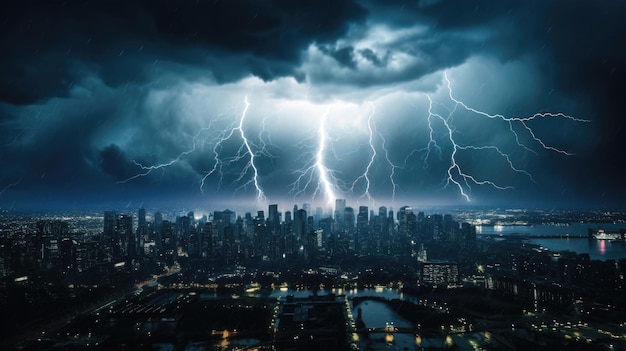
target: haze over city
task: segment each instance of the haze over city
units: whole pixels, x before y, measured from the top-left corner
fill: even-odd
[[[344,198],[356,204],[399,206],[623,207],[625,191],[620,169],[625,160],[623,104],[626,99],[625,9],[622,2],[555,1],[402,1],[345,0],[305,2],[127,1],[49,3],[42,1],[6,2],[0,5],[2,16],[0,76],[0,209],[177,207],[262,209],[268,204],[310,203],[331,210],[336,198]]]

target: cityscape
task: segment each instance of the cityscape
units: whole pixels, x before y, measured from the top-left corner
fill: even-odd
[[[626,45],[626,1],[533,0],[176,0],[26,0],[0,2],[0,335],[0,350],[155,350],[159,351],[268,350],[579,350],[626,351],[626,189],[623,166],[626,162]]]
[[[237,213],[228,209],[201,214],[154,211],[105,211],[101,213],[36,214],[1,213],[0,251],[1,307],[4,312],[2,347],[23,350],[114,349],[205,350],[424,349],[495,350],[536,349],[618,350],[626,348],[624,289],[626,266],[626,211],[467,210],[444,214],[423,212],[410,207],[369,209],[366,205],[354,208],[339,198],[331,212],[305,204],[284,210],[273,204],[255,213]],[[604,255],[607,246],[615,246],[622,258],[596,257],[596,253],[549,249],[532,241],[544,239],[559,243],[580,242]],[[537,232],[506,232],[505,228],[537,228]],[[538,228],[566,229],[555,234]],[[581,224],[587,229],[584,233],[576,232]]]

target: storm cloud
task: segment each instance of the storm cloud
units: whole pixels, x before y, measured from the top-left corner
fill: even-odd
[[[272,1],[63,1],[2,2],[0,77],[0,190],[11,184],[0,196],[0,206],[40,201],[60,203],[168,199],[208,202],[221,198],[253,198],[258,195],[253,180],[255,170],[267,201],[308,201],[321,196],[316,165],[322,133],[328,138],[323,162],[334,179],[335,195],[367,201],[428,201],[462,205],[466,200],[447,176],[453,150],[445,123],[450,123],[455,140],[462,146],[492,147],[481,150],[457,149],[456,159],[468,174],[506,186],[506,190],[478,184],[464,188],[478,204],[623,205],[626,192],[619,170],[626,144],[622,105],[626,98],[626,50],[621,42],[626,35],[626,6],[618,2],[558,1],[373,1]],[[530,116],[539,112],[562,112],[588,122],[543,118],[521,125],[481,117],[453,104],[442,72],[449,76],[454,96],[476,109],[508,116]],[[435,103],[430,111],[444,118],[429,118],[429,97]],[[256,170],[250,169],[250,150],[255,157]],[[541,146],[524,127],[547,144]],[[552,151],[545,146],[567,151],[570,155]],[[319,130],[323,118],[327,129]]]

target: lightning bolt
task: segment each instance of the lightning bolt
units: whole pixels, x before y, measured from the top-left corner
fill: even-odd
[[[239,177],[236,181],[241,180],[247,173],[250,168],[254,169],[253,170],[253,176],[250,180],[238,188],[242,188],[252,183],[256,189],[257,195],[257,199],[264,202],[267,200],[259,182],[259,174],[258,169],[255,163],[255,159],[256,155],[253,151],[251,147],[251,143],[246,136],[243,127],[244,122],[249,106],[248,99],[246,95],[245,100],[245,108],[240,118],[238,127],[232,130],[238,130],[243,141],[243,145],[245,146],[245,151],[249,156],[249,160],[245,166]],[[241,154],[238,152],[238,156]]]
[[[437,117],[441,119],[441,120],[445,122],[445,119],[439,115],[432,113],[433,103],[432,99],[427,95],[429,101],[429,105],[427,122],[429,135],[428,143],[426,147],[426,154],[424,157],[424,169],[428,169],[428,160],[430,157],[430,153],[434,148],[437,152],[441,158],[442,150],[437,142],[435,136],[436,135],[435,130],[433,126],[432,117]]]
[[[21,136],[25,133],[24,132],[23,130],[16,134],[12,141],[8,143],[3,145],[4,146],[10,146],[16,143],[20,136]]]
[[[117,181],[118,184],[123,184],[138,178],[147,176],[151,173],[156,170],[165,168],[173,165],[180,161],[186,156],[190,154],[195,151],[196,147],[196,139],[198,135],[193,137],[193,144],[190,149],[180,153],[177,157],[168,162],[150,166],[146,166],[135,160],[130,161],[144,171],[134,175],[130,177],[123,180]]]
[[[258,201],[266,203],[267,199],[260,184],[259,177],[260,179],[258,168],[255,162],[255,158],[259,155],[266,155],[271,156],[267,150],[261,134],[265,131],[265,119],[263,122],[263,128],[259,134],[260,143],[259,152],[253,151],[253,144],[246,135],[243,127],[248,110],[250,106],[247,95],[244,99],[245,106],[236,126],[231,128],[227,131],[223,131],[214,143],[213,151],[214,157],[214,164],[212,169],[205,174],[201,181],[201,189],[202,191],[207,178],[216,172],[220,175],[218,184],[218,188],[224,178],[223,167],[230,165],[247,157],[248,159],[238,176],[232,183],[238,183],[245,178],[251,168],[253,173],[251,178],[236,189],[239,190],[253,184],[255,188]],[[225,160],[221,159],[221,151],[224,143],[232,138],[237,134],[241,137],[242,143],[235,155]]]
[[[317,132],[317,149],[312,160],[306,163],[304,167],[294,172],[298,175],[296,179],[291,185],[291,191],[295,196],[303,194],[310,188],[315,186],[312,197],[314,200],[317,195],[321,194],[328,204],[332,205],[337,197],[335,183],[339,182],[335,176],[333,171],[326,166],[325,161],[326,148],[328,143],[328,137],[326,129],[326,123],[327,117],[330,112],[331,108],[329,107],[320,119],[320,123]],[[315,173],[317,176],[317,182],[314,182]]]
[[[12,183],[7,184],[1,191],[0,189],[0,196],[1,196],[9,189],[20,184],[22,180],[22,178],[20,178],[20,179]]]
[[[200,191],[204,194],[204,187],[208,178],[214,174],[219,174],[218,189],[224,181],[224,169],[242,160],[246,160],[244,166],[231,184],[240,184],[235,190],[240,190],[250,185],[254,185],[257,200],[264,202],[267,200],[260,182],[260,176],[256,162],[256,158],[261,155],[271,157],[271,153],[267,149],[268,144],[264,139],[263,134],[267,132],[265,126],[266,119],[263,120],[263,127],[259,133],[259,146],[255,145],[248,137],[244,129],[246,118],[250,106],[247,95],[244,99],[244,108],[238,119],[225,129],[216,128],[213,121],[206,127],[200,129],[192,138],[192,146],[179,154],[170,161],[154,165],[145,165],[135,160],[131,161],[143,171],[126,179],[117,182],[119,185],[148,175],[157,170],[166,168],[178,163],[197,150],[199,145],[207,144],[212,145],[213,165],[203,176],[200,181]],[[238,136],[241,140],[241,144],[235,154],[229,157],[223,157],[222,153],[225,143]],[[247,177],[250,172],[252,173],[249,179],[241,184],[242,180]]]
[[[373,118],[376,111],[374,103],[370,103],[371,107],[371,111],[368,117],[367,125],[368,129],[368,145],[371,151],[369,160],[367,164],[363,173],[353,181],[350,191],[352,192],[360,180],[364,180],[365,188],[363,193],[358,199],[366,198],[369,200],[373,200],[373,198],[369,191],[371,184],[370,176],[369,176],[371,167],[374,163],[377,153],[376,149],[374,145],[374,131],[375,127]]]
[[[420,151],[426,152],[423,157],[424,169],[428,169],[428,162],[432,152],[436,152],[440,158],[444,156],[443,145],[438,142],[435,124],[444,128],[445,142],[450,145],[451,151],[447,159],[449,163],[443,183],[445,187],[452,185],[458,189],[461,196],[467,200],[471,200],[469,195],[473,185],[486,185],[499,190],[513,189],[513,186],[500,185],[490,180],[481,180],[464,170],[457,157],[459,151],[468,151],[481,152],[490,151],[494,152],[507,163],[509,168],[514,172],[523,174],[535,183],[535,180],[529,172],[516,166],[511,158],[511,156],[496,145],[461,145],[455,138],[456,128],[452,123],[452,117],[459,106],[468,112],[491,119],[498,119],[507,123],[517,145],[524,150],[537,154],[535,150],[520,141],[520,136],[513,125],[519,124],[528,133],[529,137],[537,143],[543,149],[569,156],[572,153],[547,144],[543,139],[539,137],[527,123],[531,121],[548,118],[556,118],[569,120],[575,122],[590,122],[586,120],[573,117],[560,112],[556,113],[550,112],[538,113],[525,117],[507,117],[501,114],[491,114],[471,107],[454,97],[451,83],[446,71],[444,75],[449,98],[453,103],[452,109],[431,99],[431,95],[426,95],[429,103],[428,108],[427,126],[428,130],[428,142],[426,147]],[[433,110],[435,105],[440,106],[448,112],[445,117]],[[410,156],[415,152],[413,150],[405,160],[405,164]]]
[[[192,144],[191,148],[182,152],[177,156],[173,159],[168,162],[162,163],[160,164],[147,166],[135,160],[131,160],[132,163],[140,168],[143,171],[123,180],[118,181],[117,184],[122,184],[134,180],[138,178],[147,176],[153,172],[157,170],[166,168],[171,166],[183,160],[187,156],[191,154],[196,151],[199,141],[204,144],[210,138],[210,134],[202,138],[201,136],[206,133],[208,134],[214,128],[211,122],[208,127],[201,128],[192,138]],[[204,182],[204,176],[202,180]],[[201,188],[202,189],[202,183]]]
[[[426,144],[412,150],[396,163],[393,159],[390,145],[391,139],[381,133],[376,125],[376,104],[368,101],[370,108],[367,117],[367,136],[354,152],[363,152],[365,145],[368,153],[366,164],[357,165],[360,173],[353,179],[340,178],[340,170],[329,168],[333,156],[336,160],[342,161],[334,147],[342,146],[341,139],[337,139],[326,126],[332,106],[328,107],[319,120],[317,131],[312,130],[310,138],[298,143],[301,153],[294,163],[304,166],[294,171],[295,179],[290,185],[290,191],[295,197],[309,195],[314,199],[321,197],[331,205],[339,195],[348,193],[374,202],[372,193],[377,180],[374,176],[378,169],[376,163],[382,161],[391,183],[391,194],[394,201],[400,184],[396,179],[399,170],[405,170],[416,154],[420,155],[423,169],[432,172],[429,168],[436,157],[443,163],[442,174],[442,186],[456,188],[461,197],[470,202],[473,186],[487,186],[501,191],[514,188],[491,179],[485,179],[470,172],[462,156],[469,154],[491,155],[509,169],[535,182],[531,173],[516,164],[514,153],[519,151],[536,154],[543,150],[568,156],[573,154],[550,144],[532,128],[539,120],[556,119],[574,122],[590,122],[563,113],[543,112],[524,117],[513,117],[485,112],[470,106],[455,96],[452,84],[447,72],[443,72],[442,89],[447,89],[443,95],[436,95],[440,102],[427,94],[428,105],[425,130]],[[248,116],[250,104],[246,95],[243,110],[234,118],[214,120],[191,137],[191,146],[167,162],[151,165],[132,160],[140,172],[117,183],[125,183],[185,161],[191,154],[206,146],[210,152],[210,164],[201,172],[200,191],[204,192],[209,177],[217,176],[217,188],[221,187],[229,172],[235,172],[231,185],[237,190],[254,187],[257,201],[267,202],[261,182],[261,174],[258,165],[259,159],[269,159],[274,158],[268,149],[273,146],[266,124],[268,117],[263,119],[258,135],[250,136]],[[466,115],[507,123],[509,129],[504,133],[513,139],[510,145],[498,145],[470,144],[459,137],[462,133],[454,119],[461,112]]]
[[[390,168],[390,172],[389,177],[392,187],[392,201],[395,200],[396,193],[398,186],[395,180],[395,175],[396,169],[401,169],[403,168],[397,165],[392,162],[387,147],[387,141],[383,134],[377,131],[378,136],[382,140],[381,147],[384,152],[384,157]]]
[[[453,135],[454,131],[448,122],[448,120],[439,115],[432,112],[432,101],[429,95],[428,97],[429,101],[429,117],[432,116],[439,118],[447,130],[450,143],[452,144],[453,150],[450,157],[450,165],[447,171],[448,176],[446,180],[446,186],[452,183],[458,187],[461,194],[467,201],[471,201],[460,182],[455,177],[456,174],[461,178],[467,187],[471,190],[470,181],[478,185],[490,185],[495,188],[501,190],[511,189],[513,187],[505,186],[500,186],[491,181],[485,180],[478,180],[473,176],[463,171],[456,159],[457,150],[469,149],[458,145],[454,139]]]
[[[509,117],[499,114],[490,114],[470,107],[461,101],[454,98],[451,83],[446,72],[444,72],[444,76],[447,86],[449,98],[455,103],[455,106],[461,106],[468,111],[492,119],[500,119],[509,123],[510,129],[515,136],[518,146],[522,147],[529,151],[532,150],[525,145],[520,143],[518,135],[513,128],[513,124],[517,122],[522,125],[532,138],[534,140],[545,149],[569,156],[574,155],[571,153],[546,144],[543,139],[537,137],[533,129],[528,126],[526,122],[544,118],[554,118],[567,119],[576,122],[590,122],[589,120],[576,118],[560,112],[556,113],[549,112],[541,113],[536,113],[530,116],[524,117]]]

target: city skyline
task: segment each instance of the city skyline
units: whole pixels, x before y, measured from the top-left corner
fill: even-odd
[[[0,41],[6,52],[0,63],[0,165],[0,209],[92,208],[235,208],[266,208],[270,204],[309,203],[332,211],[336,199],[345,199],[356,208],[406,205],[419,208],[473,206],[531,207],[623,207],[626,193],[619,166],[624,163],[625,129],[621,115],[626,97],[626,52],[620,41],[626,33],[624,4],[594,4],[581,1],[533,2],[450,1],[382,2],[370,0],[349,0],[302,4],[272,3],[148,2],[85,4],[71,1],[56,5],[41,1],[1,5],[5,17]]]
[[[371,336],[386,330],[385,348],[407,349],[406,345],[445,338],[448,345],[474,339],[478,333],[503,335],[497,339],[517,345],[544,345],[551,349],[590,344],[616,349],[623,346],[623,304],[619,298],[624,290],[624,211],[535,211],[525,210],[475,211],[471,214],[413,211],[405,206],[394,211],[387,208],[352,207],[344,199],[338,199],[331,217],[316,218],[308,206],[288,208],[281,219],[281,208],[273,204],[254,213],[238,215],[232,211],[215,211],[198,219],[193,212],[152,214],[142,208],[121,212],[107,210],[96,216],[74,212],[56,216],[0,211],[2,223],[0,274],[6,293],[1,295],[0,305],[16,318],[3,324],[3,346],[34,349],[62,348],[69,344],[80,348],[107,349],[131,345],[228,345],[251,333],[256,337],[244,339],[268,350],[283,350],[285,345],[307,345],[317,338],[333,343],[353,342],[352,351],[383,340]],[[383,304],[412,323],[402,327],[403,319],[374,317],[367,302]],[[347,311],[329,319],[319,302],[337,300]],[[241,322],[252,319],[238,313],[256,307],[268,312],[262,322],[257,316],[251,326]],[[313,305],[304,324],[291,307]],[[221,319],[224,314],[208,307],[217,305],[229,316],[227,324],[216,324],[211,318]],[[323,329],[332,339],[308,333]],[[328,326],[347,326],[349,333]],[[395,323],[400,329],[388,329]]]

